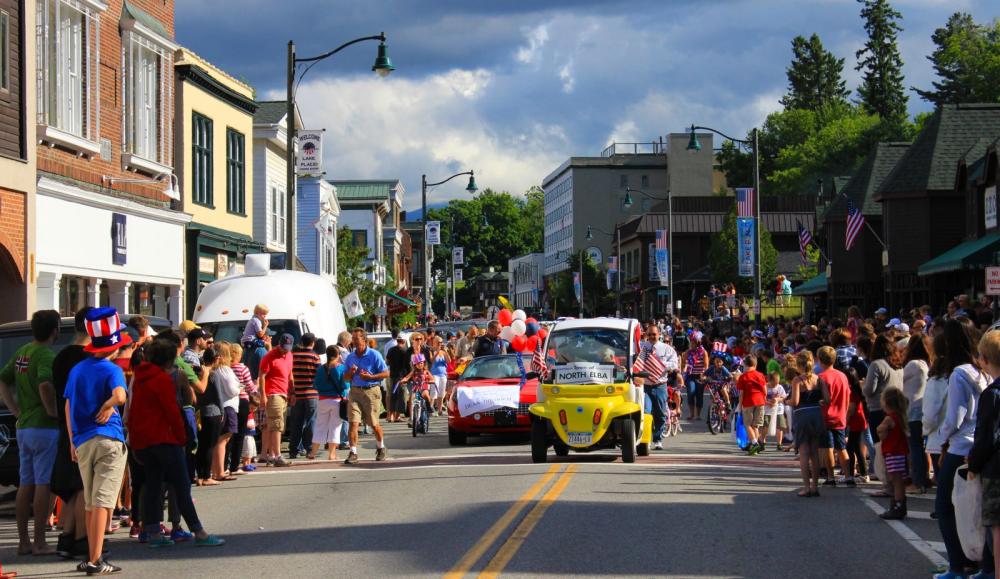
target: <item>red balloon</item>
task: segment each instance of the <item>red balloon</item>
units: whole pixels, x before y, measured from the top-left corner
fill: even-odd
[[[527,343],[527,339],[523,336],[515,336],[511,342],[512,348],[517,352],[522,352],[525,350]]]
[[[509,326],[513,320],[513,315],[511,311],[506,309],[501,309],[498,314],[498,320],[502,326]]]
[[[529,317],[525,319],[525,323],[527,324],[532,323],[537,323],[537,321],[536,319],[532,317]]]
[[[544,340],[547,336],[549,332],[544,328],[540,328],[536,334],[539,338],[540,340]]]
[[[533,352],[538,348],[539,340],[538,335],[534,335],[527,338],[526,343],[527,341],[527,350]]]

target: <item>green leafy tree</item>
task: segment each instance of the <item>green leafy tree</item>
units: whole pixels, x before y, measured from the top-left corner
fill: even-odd
[[[354,246],[351,230],[345,227],[338,230],[337,247],[337,272],[338,290],[342,297],[357,289],[365,314],[360,318],[363,322],[371,320],[382,291],[369,277],[374,269],[373,262],[368,261],[369,249],[365,246]]]
[[[905,134],[905,126],[907,118],[907,97],[904,90],[903,64],[897,44],[897,35],[902,29],[898,21],[902,19],[901,13],[894,9],[888,0],[858,0],[863,6],[861,13],[868,38],[863,48],[856,52],[857,63],[856,70],[863,71],[862,82],[858,89],[860,103],[867,112],[877,115],[888,123],[888,127],[895,129],[897,137]]]
[[[708,255],[708,262],[712,271],[713,281],[717,283],[734,283],[739,293],[752,294],[754,281],[753,277],[742,277],[738,275],[736,211],[734,206],[724,219],[722,230],[712,240]],[[761,226],[760,235],[760,250],[762,290],[767,287],[771,280],[775,279],[777,271],[777,251],[772,244],[770,232]]]
[[[813,33],[808,40],[802,36],[796,36],[792,41],[793,59],[786,71],[789,84],[789,92],[782,98],[781,103],[786,109],[806,109],[815,110],[832,103],[846,103],[850,93],[842,76],[844,59],[839,59],[824,48],[818,34]]]
[[[804,280],[812,279],[819,274],[820,268],[820,261],[821,253],[818,247],[813,243],[808,246],[806,252],[807,257],[805,265],[800,262],[797,269],[798,277]],[[825,264],[822,265],[825,269]]]
[[[990,25],[978,25],[968,13],[955,12],[944,27],[936,29],[932,36],[936,49],[927,58],[932,62],[935,72],[940,80],[932,82],[933,90],[914,89],[922,98],[939,106],[943,104],[1000,102],[1000,19],[995,19]]]
[[[615,303],[614,294],[607,289],[605,272],[600,269],[585,253],[584,255],[582,288],[585,312],[586,316],[608,315],[614,312]],[[566,260],[569,269],[558,273],[550,286],[550,295],[553,300],[553,311],[560,315],[566,315],[577,316],[580,310],[580,305],[576,298],[573,285],[573,273],[579,271],[581,257],[579,252],[574,252]]]

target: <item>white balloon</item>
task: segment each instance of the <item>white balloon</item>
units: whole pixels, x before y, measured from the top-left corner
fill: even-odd
[[[520,319],[515,319],[511,324],[510,328],[515,336],[523,336],[526,331],[526,325],[524,321]]]
[[[510,342],[515,335],[512,326],[502,327],[500,334],[500,338],[506,341]]]
[[[514,320],[526,320],[527,317],[525,312],[520,309],[518,309],[513,312],[513,316]]]

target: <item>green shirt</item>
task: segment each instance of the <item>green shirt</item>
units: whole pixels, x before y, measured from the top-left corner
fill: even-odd
[[[779,378],[779,382],[783,382],[784,380],[781,369],[781,364],[775,359],[773,358],[768,361],[766,368],[767,375],[778,374]]]
[[[30,428],[58,428],[57,418],[49,416],[42,402],[39,390],[39,385],[47,382],[51,385],[53,377],[52,367],[55,354],[47,345],[32,342],[19,348],[0,372],[0,378],[6,385],[15,385],[17,402],[20,412],[16,425],[17,429]]]
[[[195,373],[191,365],[184,361],[181,356],[177,356],[175,360],[175,366],[183,372],[191,384],[196,384],[199,382],[199,378]]]

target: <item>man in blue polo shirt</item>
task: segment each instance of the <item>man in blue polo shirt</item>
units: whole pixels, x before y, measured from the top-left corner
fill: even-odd
[[[358,462],[357,445],[359,424],[362,420],[373,429],[377,443],[376,461],[386,460],[387,453],[384,443],[383,433],[379,421],[381,398],[381,381],[389,377],[389,369],[380,352],[368,347],[366,330],[356,327],[352,333],[353,351],[346,357],[344,379],[351,382],[349,398],[350,402],[350,428],[349,432],[350,452],[344,464],[354,464]]]

